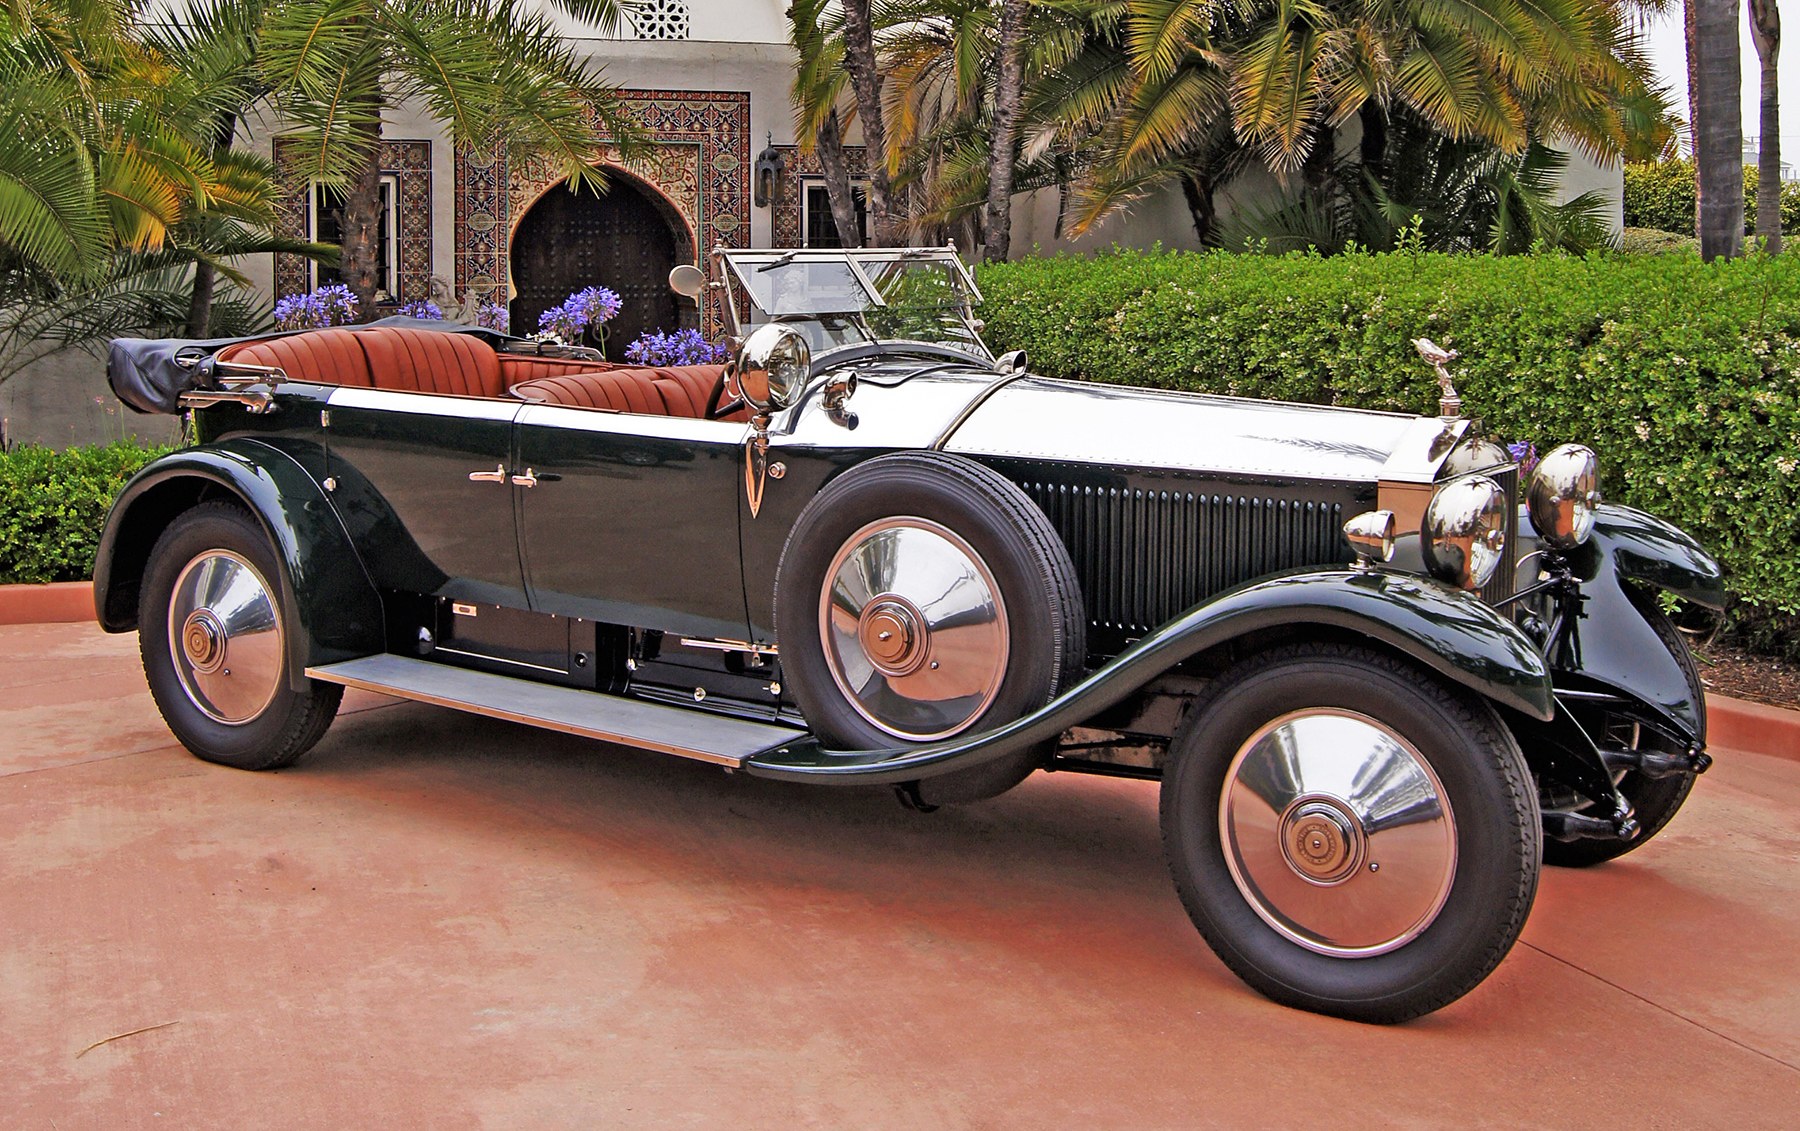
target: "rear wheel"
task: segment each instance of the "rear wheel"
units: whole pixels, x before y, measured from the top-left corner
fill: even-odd
[[[1395,1023],[1430,1012],[1460,997],[1489,974],[1515,942],[1534,898],[1539,864],[1539,818],[1526,766],[1516,744],[1489,706],[1391,656],[1340,645],[1300,645],[1266,652],[1222,676],[1175,741],[1162,789],[1161,812],[1166,855],[1181,898],[1198,929],[1223,961],[1252,987],[1279,1003],[1361,1021]]]
[[[202,759],[242,769],[261,770],[290,765],[317,742],[331,723],[341,699],[342,687],[308,680],[304,691],[293,690],[276,558],[263,531],[243,509],[227,503],[207,503],[182,514],[163,533],[152,550],[141,588],[139,615],[140,652],[153,698],[178,741]]]

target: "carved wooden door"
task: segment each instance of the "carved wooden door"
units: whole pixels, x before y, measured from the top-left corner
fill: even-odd
[[[605,286],[617,292],[623,301],[619,314],[606,324],[605,347],[608,358],[622,361],[624,348],[645,331],[673,331],[682,325],[677,296],[668,287],[668,272],[688,254],[687,239],[679,239],[655,203],[622,176],[614,175],[604,196],[557,187],[543,196],[524,216],[514,234],[511,249],[512,280],[517,293],[509,308],[514,333],[536,333],[540,313],[561,303],[570,293],[589,286]]]

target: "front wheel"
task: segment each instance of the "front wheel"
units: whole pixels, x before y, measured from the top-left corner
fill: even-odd
[[[1539,868],[1539,816],[1526,764],[1510,734],[1487,705],[1386,654],[1342,645],[1300,645],[1270,651],[1221,676],[1175,742],[1160,798],[1166,856],[1185,908],[1214,951],[1246,983],[1279,1003],[1355,1020],[1390,1024],[1431,1012],[1467,993],[1496,967],[1517,938],[1534,898]]]
[[[207,503],[182,514],[164,532],[152,549],[141,588],[139,615],[140,652],[153,699],[177,739],[199,758],[241,769],[264,770],[290,765],[320,739],[335,716],[343,688],[308,680],[304,691],[293,689],[276,559],[265,534],[243,509],[226,503]]]

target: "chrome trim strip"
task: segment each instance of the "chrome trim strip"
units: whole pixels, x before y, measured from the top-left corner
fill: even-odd
[[[683,646],[703,650],[710,650],[724,652],[743,652],[758,656],[776,657],[780,654],[777,645],[766,645],[746,641],[723,639],[679,637],[677,642]]]
[[[741,443],[750,432],[750,425],[742,422],[700,420],[695,418],[612,412],[569,406],[522,402],[523,408],[515,422],[522,427],[550,427],[620,435],[735,445]]]
[[[335,408],[356,408],[475,420],[511,421],[526,402],[434,393],[347,386],[338,386],[328,399],[327,404]]]
[[[439,644],[431,650],[435,653],[439,652],[483,661],[510,665],[537,671],[566,676],[568,673],[567,669],[535,664],[483,653],[478,653],[454,648]]]

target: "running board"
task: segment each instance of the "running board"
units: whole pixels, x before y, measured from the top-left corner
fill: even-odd
[[[806,732],[779,725],[735,719],[707,712],[491,674],[389,654],[380,654],[306,670],[309,678],[594,739],[686,757],[735,768],[757,755],[791,742]]]

